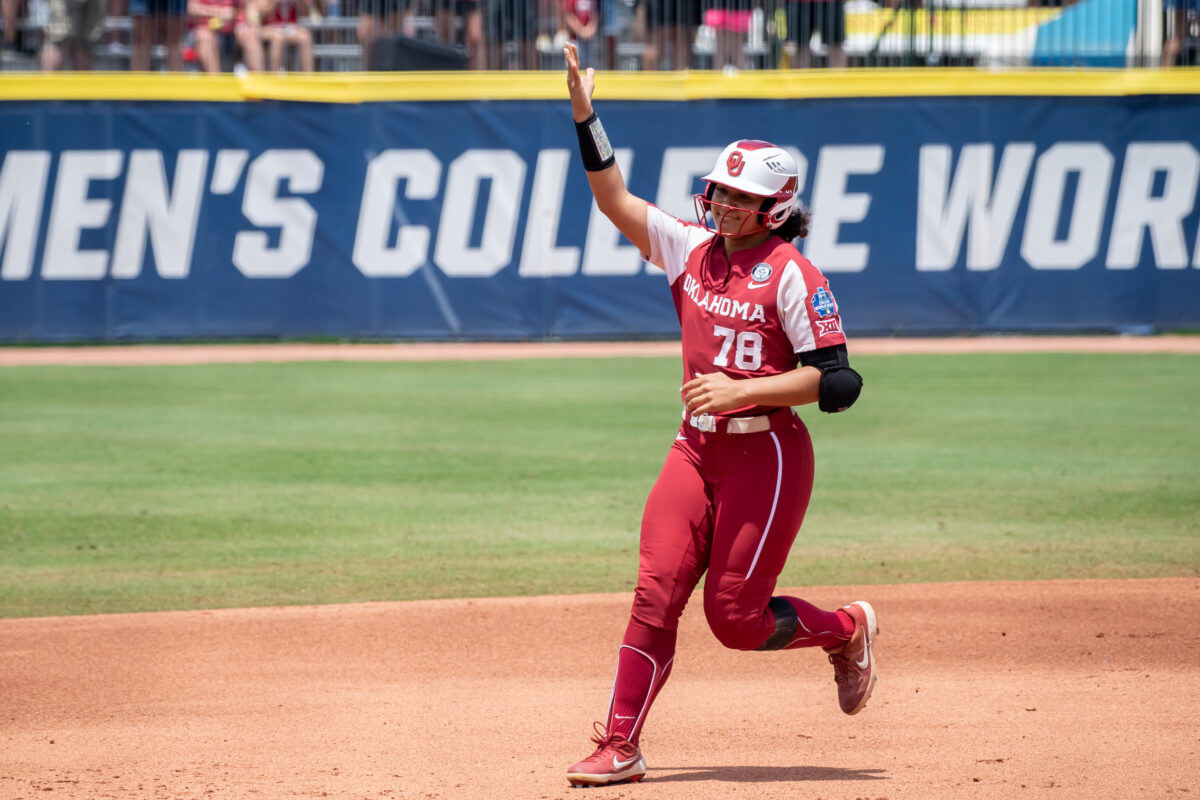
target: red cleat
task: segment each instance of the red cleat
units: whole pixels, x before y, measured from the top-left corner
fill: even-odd
[[[839,703],[842,711],[849,715],[856,714],[864,708],[877,679],[875,658],[873,652],[873,643],[879,632],[878,623],[873,609],[866,601],[857,601],[840,609],[854,619],[856,626],[852,638],[838,650],[826,651],[835,671],[835,681],[838,687]]]
[[[624,782],[638,782],[646,773],[646,764],[638,747],[624,735],[619,733],[609,734],[601,723],[595,722],[596,735],[591,740],[598,746],[592,755],[569,768],[567,778],[571,786],[579,788],[607,785]]]

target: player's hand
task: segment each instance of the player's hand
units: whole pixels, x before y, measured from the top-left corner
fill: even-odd
[[[681,397],[690,414],[716,413],[733,409],[746,404],[742,397],[739,382],[720,372],[697,375],[681,387]]]
[[[594,68],[589,67],[581,74],[577,48],[573,43],[567,42],[564,46],[564,54],[567,66],[567,83],[570,95],[573,119],[577,122],[584,122],[592,113],[592,106],[591,99],[594,89]]]

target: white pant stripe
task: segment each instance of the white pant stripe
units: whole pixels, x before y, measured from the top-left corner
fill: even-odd
[[[776,449],[777,457],[777,472],[775,492],[767,522],[759,541],[754,557],[744,580],[748,582],[755,568],[770,530],[777,507],[780,495],[782,476],[783,460],[781,446],[776,434],[773,430],[770,435]]]
[[[641,708],[632,730],[636,734],[648,710],[649,703],[660,673],[659,667],[655,659],[648,654],[639,649],[627,644],[622,644],[618,649],[618,673],[619,671],[619,650],[628,649],[646,658],[652,666],[652,678]],[[615,711],[615,690],[618,676],[615,674],[608,715],[610,724],[608,732],[612,733],[612,724]]]

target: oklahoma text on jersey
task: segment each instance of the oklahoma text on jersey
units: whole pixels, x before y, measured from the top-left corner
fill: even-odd
[[[701,285],[691,274],[684,276],[683,292],[693,301],[698,308],[706,310],[713,314],[748,321],[766,321],[764,310],[762,304],[752,304],[745,302],[740,302],[727,297],[715,296],[706,290],[703,298],[700,299]]]

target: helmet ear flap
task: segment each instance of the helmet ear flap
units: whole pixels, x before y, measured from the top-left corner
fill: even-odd
[[[769,227],[770,220],[768,214],[774,202],[773,198],[768,197],[763,199],[759,211],[760,222],[766,227]]]

